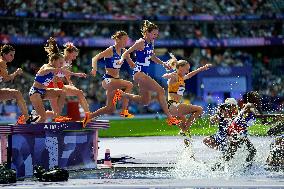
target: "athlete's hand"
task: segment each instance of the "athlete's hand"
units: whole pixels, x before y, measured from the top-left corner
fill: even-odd
[[[122,65],[124,61],[124,59],[122,57],[117,63],[117,65]]]
[[[211,66],[212,68],[212,64],[207,64],[201,67],[202,71],[208,70]]]
[[[97,70],[93,69],[92,69],[91,73],[95,78]]]
[[[205,65],[208,69],[214,65],[211,64],[207,64]]]
[[[166,69],[168,71],[169,71],[173,68],[166,62],[164,62],[163,65]]]
[[[20,68],[19,67],[16,71],[16,75],[20,75],[23,74],[23,70]]]
[[[80,77],[86,78],[87,76],[87,74],[83,73],[75,73],[75,76],[79,77],[82,78]]]
[[[131,62],[133,63],[129,63],[130,68],[133,68],[131,69],[135,68],[135,63]]]

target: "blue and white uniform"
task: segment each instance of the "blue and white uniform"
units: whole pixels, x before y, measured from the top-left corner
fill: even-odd
[[[109,58],[104,58],[105,66],[106,70],[107,68],[116,69],[120,69],[122,65],[118,64],[119,60],[120,62],[121,56],[123,53],[123,49],[121,49],[121,54],[119,55],[116,50],[115,47],[116,46],[112,46],[113,56]],[[115,78],[112,76],[108,74],[105,74],[104,73],[103,78],[106,83],[110,83],[110,79],[118,79],[120,78]]]
[[[228,138],[227,129],[232,120],[231,119],[227,119],[222,117],[219,117],[219,121],[218,130],[216,134],[209,136],[214,139],[218,145],[219,150],[224,151],[226,149],[227,145]]]
[[[147,75],[148,75],[150,63],[150,58],[152,57],[154,49],[154,45],[150,42],[151,43],[147,43],[145,39],[144,41],[144,49],[139,51],[140,50],[136,50],[135,52],[136,54],[136,58],[135,67],[133,72],[133,76],[138,72],[143,72]]]
[[[47,73],[49,74],[41,75],[36,75],[35,80],[36,81],[39,83],[40,83],[46,87],[53,81],[54,75],[52,72]],[[42,96],[45,95],[46,91],[46,89],[43,89],[37,88],[33,86],[32,86],[29,92],[29,94],[30,96],[36,93],[38,93]]]
[[[229,135],[231,136],[236,134],[239,137],[245,137],[247,136],[248,128],[249,127],[253,125],[256,120],[255,114],[257,113],[253,111],[252,111],[249,113],[245,113],[245,110],[242,110],[237,117],[236,117],[228,128],[227,130],[228,134]]]

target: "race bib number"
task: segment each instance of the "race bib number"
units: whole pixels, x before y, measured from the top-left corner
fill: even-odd
[[[179,87],[177,93],[179,95],[183,96],[185,89],[185,87],[181,86],[183,87]]]
[[[105,78],[104,80],[106,84],[107,84],[111,83],[111,79],[109,78]]]
[[[57,78],[58,77],[62,78],[65,77],[64,73],[62,72],[58,72],[57,74]]]
[[[150,62],[151,56],[147,57],[145,59],[145,66],[149,66],[150,64]]]
[[[149,57],[145,57],[145,61],[143,62],[138,62],[139,65],[145,66],[149,66],[151,62],[150,63],[151,56],[147,56]]]
[[[114,68],[119,69],[120,69],[122,65],[118,64],[119,60],[114,60],[113,65]]]
[[[141,70],[141,66],[136,64],[135,68],[134,69],[135,72],[140,72]]]

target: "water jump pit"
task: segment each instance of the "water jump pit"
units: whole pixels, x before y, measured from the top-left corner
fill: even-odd
[[[273,137],[250,137],[257,150],[257,156],[255,162],[248,169],[242,160],[246,157],[242,152],[237,155],[233,163],[226,164],[223,170],[212,171],[212,167],[220,155],[220,152],[208,148],[202,142],[203,137],[193,137],[193,142],[191,148],[185,148],[180,137],[152,137],[100,138],[100,154],[98,148],[98,138],[96,138],[98,129],[104,129],[108,127],[108,122],[102,122],[100,126],[96,125],[96,130],[89,125],[85,131],[75,126],[71,128],[53,129],[58,127],[47,127],[37,134],[33,134],[27,130],[20,133],[14,133],[16,141],[9,142],[11,134],[8,134],[8,144],[14,146],[12,152],[7,152],[7,158],[12,153],[11,164],[12,168],[23,171],[17,171],[18,179],[17,183],[10,185],[4,185],[8,188],[47,188],[51,187],[60,188],[95,188],[99,187],[108,188],[221,188],[227,187],[234,188],[282,188],[284,185],[283,167],[270,167],[266,165],[266,161],[269,151],[269,144],[273,141]],[[67,168],[69,171],[69,180],[66,182],[38,182],[35,178],[31,178],[32,170],[31,164],[35,162],[46,163],[47,169],[57,164]],[[105,153],[107,148],[111,148],[112,169],[104,165]],[[38,152],[42,153],[46,161],[39,161]],[[69,157],[76,157],[72,162]],[[86,149],[79,152],[80,147]],[[32,149],[29,147],[32,143],[34,147]],[[56,144],[57,148],[50,148]],[[17,154],[17,158],[13,157],[13,154]],[[71,143],[72,138],[76,142]],[[43,146],[45,150],[39,150]],[[87,144],[86,141],[93,141]],[[47,156],[47,152],[52,153]],[[18,152],[22,151],[22,155]]]

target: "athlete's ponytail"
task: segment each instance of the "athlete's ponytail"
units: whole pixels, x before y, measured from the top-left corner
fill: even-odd
[[[79,52],[79,50],[72,42],[68,42],[63,45],[64,49],[65,52],[69,52],[70,53],[75,52]]]
[[[171,53],[169,53],[169,54],[171,58],[172,59],[169,59],[167,63],[170,65],[168,66],[171,66],[173,70],[176,70],[176,68],[178,61],[175,56]]]
[[[147,33],[145,32],[151,32],[156,29],[157,30],[159,29],[157,25],[147,20],[144,20],[144,22],[141,29],[141,32],[143,36]]]
[[[48,54],[49,60],[51,62],[60,58],[63,58],[63,54],[60,51],[60,50],[57,45],[56,40],[52,37],[50,37],[46,44],[44,48],[45,50]]]
[[[48,54],[48,56],[52,55],[53,54],[60,53],[60,51],[57,45],[56,40],[52,37],[50,37],[47,41],[47,42],[44,48],[45,50]]]
[[[173,70],[176,70],[180,67],[182,67],[188,64],[190,64],[185,60],[177,60],[175,56],[171,53],[170,52],[171,59],[168,60],[168,64],[172,67]]]

